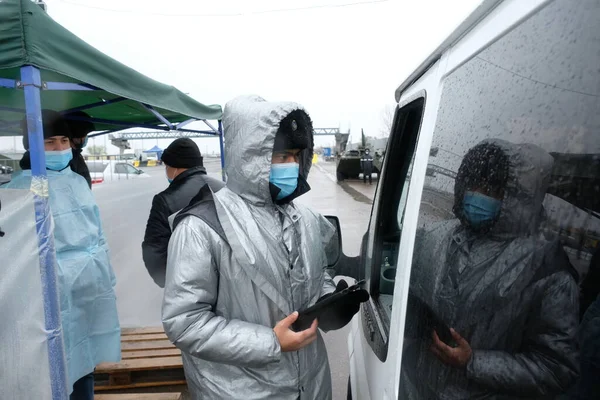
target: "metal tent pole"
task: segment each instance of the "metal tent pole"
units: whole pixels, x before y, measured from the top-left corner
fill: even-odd
[[[49,204],[48,183],[46,172],[41,107],[40,90],[42,83],[39,69],[32,66],[23,66],[21,70],[21,82],[24,92],[32,176],[31,190],[34,194],[36,229],[38,238],[42,292],[44,304],[45,327],[48,343],[48,356],[52,395],[52,400],[67,400],[68,396],[65,354],[61,326],[57,278],[57,265],[53,233],[51,229],[51,217]]]

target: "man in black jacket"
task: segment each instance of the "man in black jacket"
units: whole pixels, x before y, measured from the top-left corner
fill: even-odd
[[[144,263],[150,275],[158,286],[164,287],[166,270],[168,245],[171,234],[168,218],[188,205],[193,198],[198,194],[201,188],[207,184],[215,192],[224,185],[221,181],[207,176],[200,151],[194,141],[188,138],[179,138],[172,142],[163,153],[161,159],[165,165],[167,178],[170,183],[168,188],[154,197],[142,247]]]
[[[71,140],[73,156],[72,160],[70,164],[72,170],[83,177],[87,182],[91,189],[92,182],[89,170],[85,160],[82,154],[83,149],[87,144],[87,135],[95,130],[94,124],[88,121],[76,120],[66,120],[71,133]],[[84,118],[90,118],[89,115],[81,111],[68,114],[68,116],[74,116]]]

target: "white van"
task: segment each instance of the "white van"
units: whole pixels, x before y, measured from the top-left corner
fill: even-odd
[[[350,359],[349,398],[362,400],[399,399],[466,399],[550,398],[567,391],[576,382],[578,366],[576,333],[579,322],[578,286],[598,261],[600,235],[600,0],[486,0],[396,91],[397,108],[368,228],[358,259],[341,258],[336,273],[366,280],[371,298],[352,321],[348,344]],[[450,341],[441,338],[452,327],[462,340],[450,331]],[[401,40],[391,51],[402,51]]]

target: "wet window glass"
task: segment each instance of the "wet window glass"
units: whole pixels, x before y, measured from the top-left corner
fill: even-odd
[[[412,263],[399,398],[413,399],[520,398],[593,398],[599,394],[584,382],[595,364],[597,382],[600,332],[600,268],[598,264],[600,227],[600,4],[592,0],[557,0],[547,6],[453,72],[445,79],[423,191]]]

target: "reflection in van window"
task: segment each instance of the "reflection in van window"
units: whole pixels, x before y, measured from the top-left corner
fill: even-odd
[[[436,398],[439,392],[454,393],[454,398],[468,398],[494,391],[508,395],[526,394],[533,396],[546,394],[546,388],[558,391],[573,381],[577,373],[576,342],[578,289],[568,257],[558,240],[547,240],[539,235],[544,196],[550,180],[553,158],[540,147],[530,144],[514,144],[496,138],[479,143],[467,152],[459,168],[454,187],[453,219],[433,224],[419,233],[414,255],[410,294],[430,307],[443,324],[436,326],[421,319],[422,309],[409,306],[409,318],[422,323],[409,325],[405,336],[415,340],[404,353],[406,380],[422,398]]]
[[[584,398],[580,393],[597,394],[585,381],[594,365],[600,365],[597,357],[600,337],[599,272],[593,261],[597,259],[600,237],[600,75],[598,71],[598,53],[600,14],[597,0],[556,0],[448,76],[445,81],[422,196],[412,264],[399,397],[408,399],[525,398],[553,397]]]

